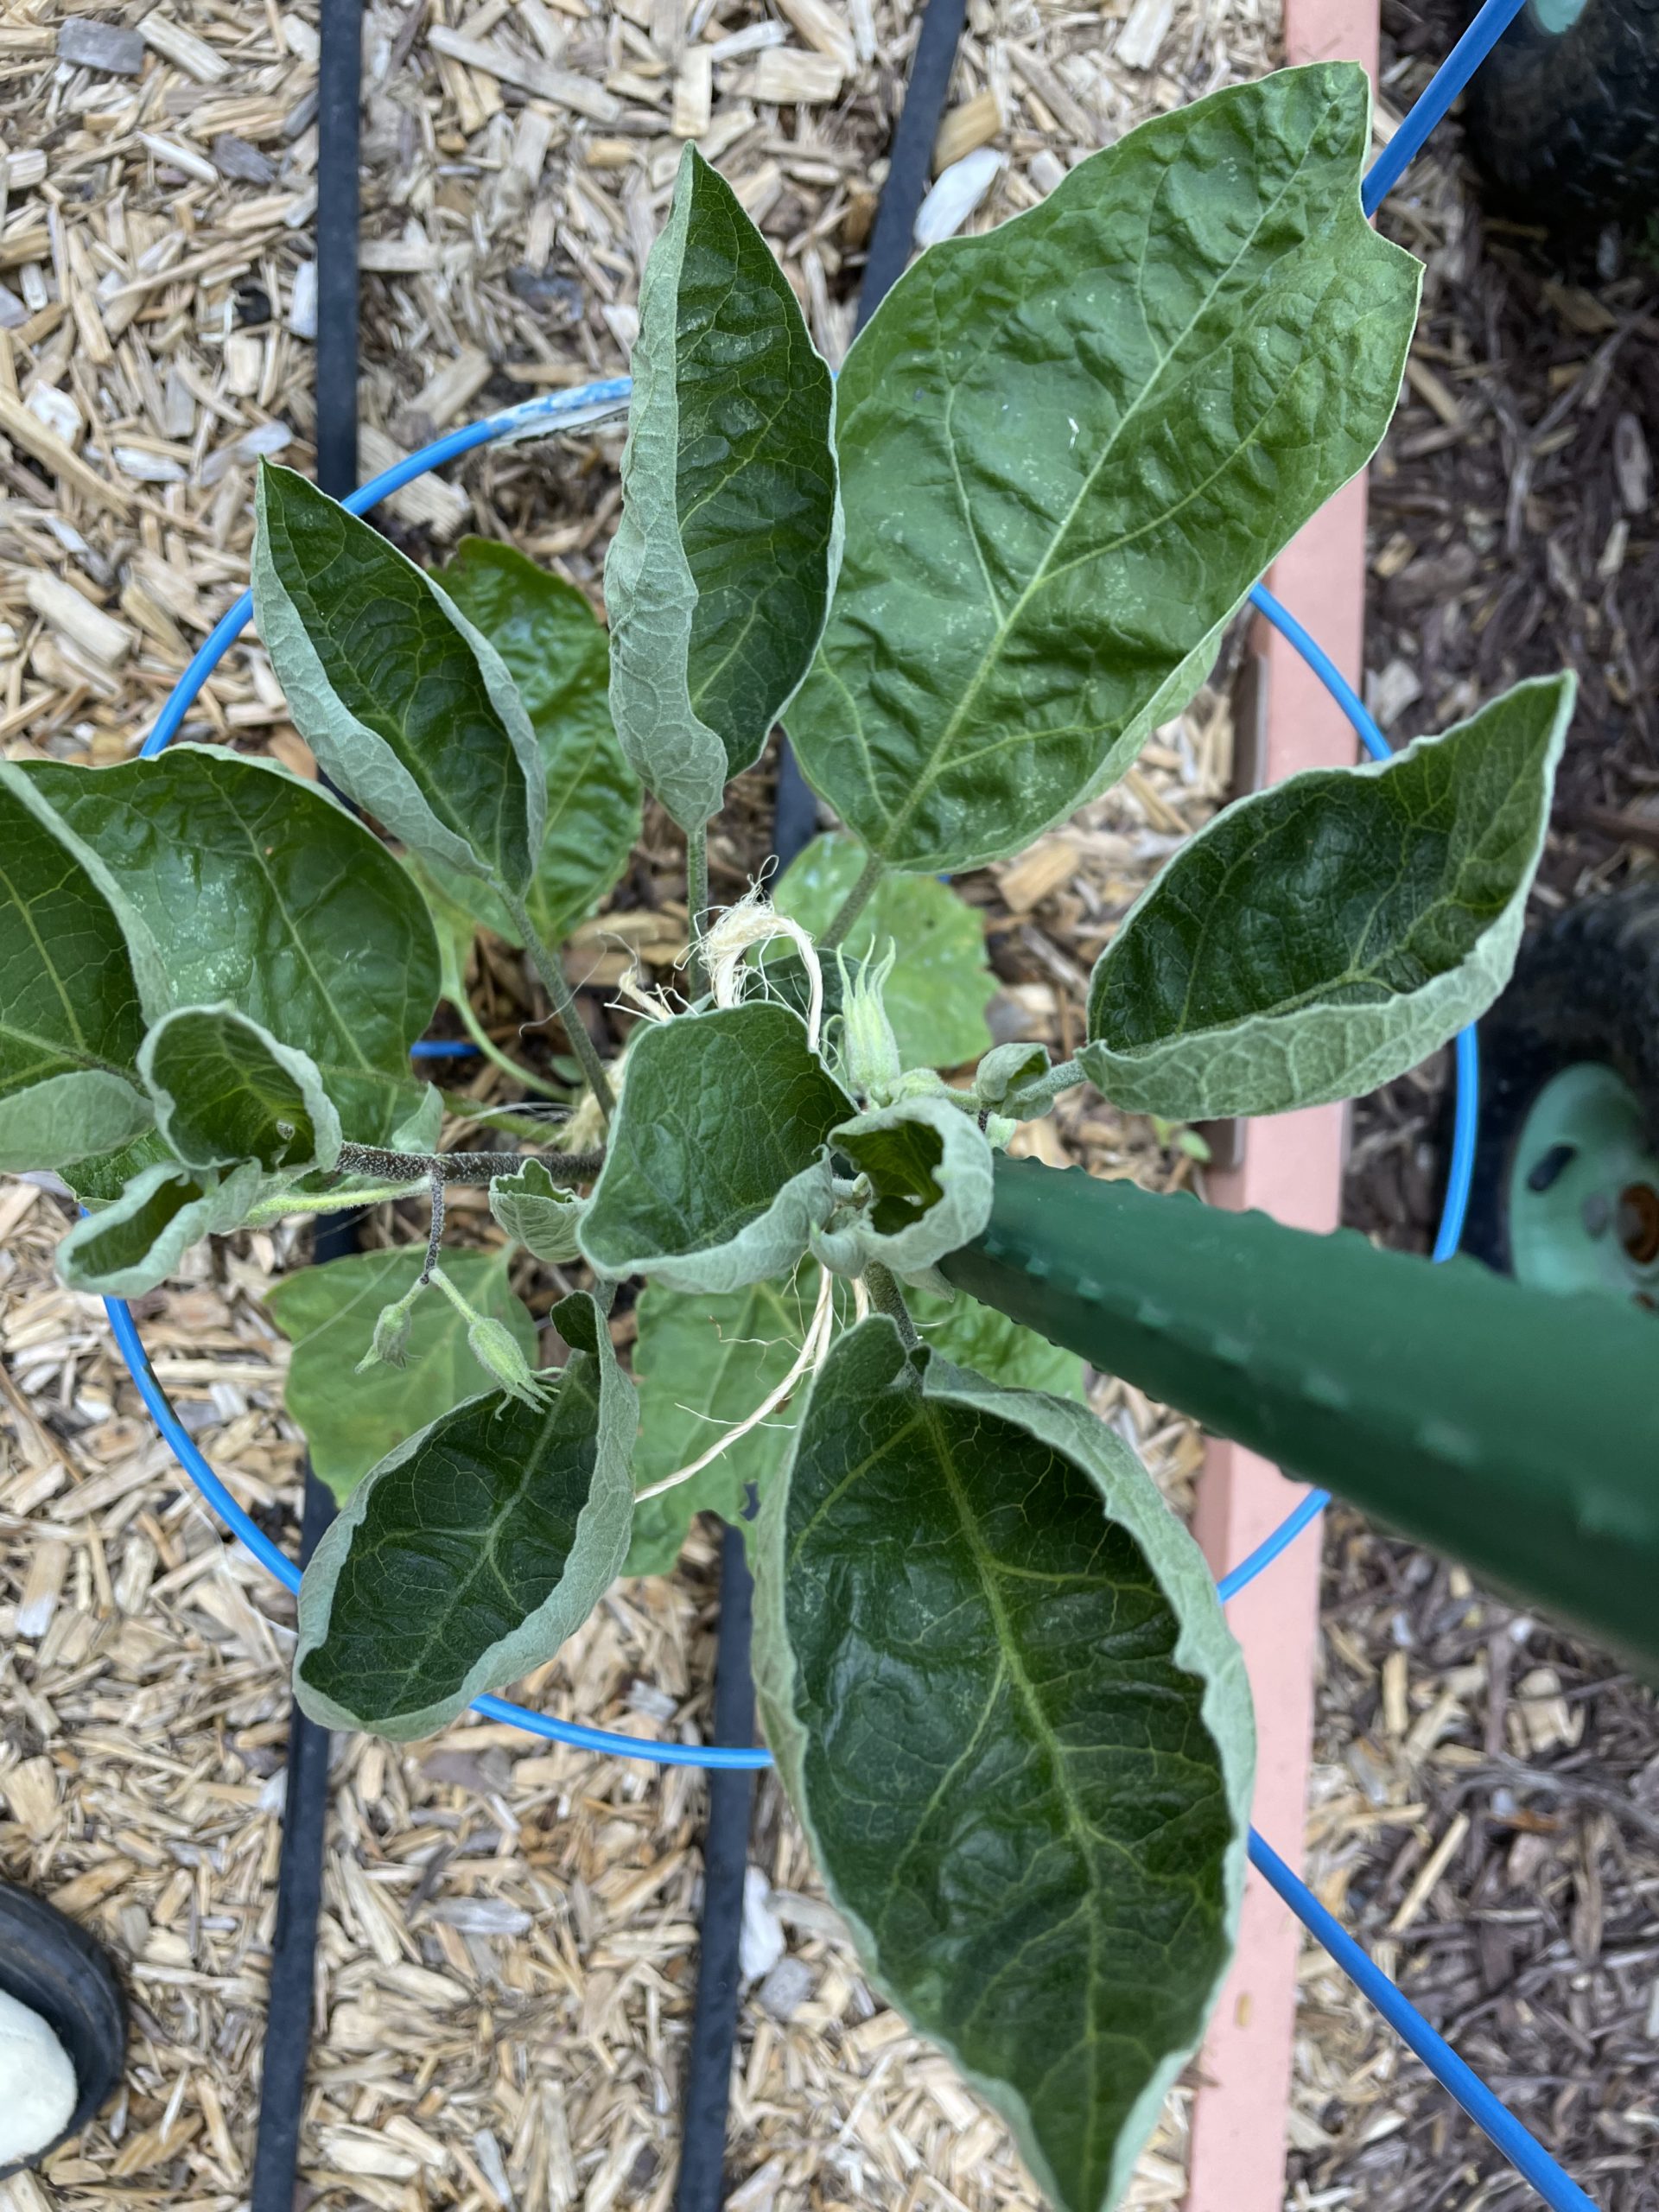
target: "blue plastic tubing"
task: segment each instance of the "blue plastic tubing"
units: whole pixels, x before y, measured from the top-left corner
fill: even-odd
[[[1598,2212],[1594,2204],[1438,2033],[1254,1828],[1248,1841],[1250,1861],[1440,2082],[1554,2212]],[[620,407],[631,386],[618,378],[569,392],[545,395],[455,432],[400,462],[353,493],[344,504],[359,514],[416,478],[486,442],[575,428]],[[182,1426],[156,1376],[125,1300],[105,1300],[115,1339],[149,1413],[206,1501],[253,1557],[290,1592],[298,1592],[301,1571],[261,1531],[226,1489]],[[1486,0],[1366,177],[1362,197],[1367,213],[1374,213],[1525,0]],[[762,1768],[771,1762],[764,1749],[685,1745],[633,1737],[553,1719],[489,1695],[474,1701],[479,1714],[578,1750],[708,1769]],[[1475,1031],[1470,1027],[1456,1039],[1457,1109],[1447,1192],[1433,1257],[1443,1262],[1457,1249],[1467,1203],[1478,1113],[1478,1062]],[[1315,640],[1263,585],[1252,592],[1253,603],[1306,660],[1345,714],[1370,758],[1387,759],[1389,745],[1355,690]],[[252,615],[251,594],[245,592],[222,618],[188,665],[142,747],[142,758],[156,755],[176,736],[204,683]],[[1282,1525],[1217,1585],[1224,1603],[1246,1587],[1321,1515],[1330,1494],[1313,1490],[1301,1500]],[[414,1048],[420,1058],[476,1048],[429,1045]]]

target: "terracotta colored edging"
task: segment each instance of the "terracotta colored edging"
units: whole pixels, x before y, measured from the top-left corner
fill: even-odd
[[[1192,2114],[1187,2212],[1282,2212],[1300,1929],[1254,1870],[1249,1872],[1237,1954],[1199,2058],[1200,2083]],[[1301,1865],[1318,1624],[1319,1542],[1306,1535],[1230,1605],[1229,1618],[1245,1650],[1255,1703],[1260,1754],[1254,1821],[1291,1866]],[[1250,1123],[1239,1167],[1211,1178],[1211,1195],[1226,1205],[1262,1209],[1287,1224],[1324,1231],[1338,1221],[1345,1109],[1335,1105]],[[1363,478],[1325,506],[1274,565],[1268,584],[1354,683],[1362,680],[1365,495]],[[1256,644],[1265,696],[1262,783],[1307,766],[1352,761],[1357,748],[1352,729],[1316,677],[1280,634],[1261,624]],[[1236,1564],[1276,1527],[1302,1492],[1265,1461],[1227,1441],[1211,1442],[1198,1494],[1196,1532],[1217,1576]],[[1286,0],[1286,60],[1294,63],[1347,56],[1363,60],[1375,79],[1377,54],[1376,0]]]

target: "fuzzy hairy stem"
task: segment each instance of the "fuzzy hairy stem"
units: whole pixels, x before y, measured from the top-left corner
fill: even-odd
[[[289,1217],[347,1211],[395,1202],[410,1195],[406,1179],[396,1184],[371,1188],[313,1193],[290,1192],[260,1200],[251,1208],[245,1220],[247,1226],[257,1227]]]
[[[604,1162],[604,1152],[514,1154],[503,1151],[463,1152],[435,1154],[395,1152],[347,1143],[341,1145],[338,1165],[340,1172],[374,1177],[385,1182],[486,1185],[498,1176],[517,1172],[531,1158],[539,1162],[556,1183],[575,1185],[595,1179]]]
[[[887,863],[877,855],[870,855],[860,875],[818,941],[820,952],[831,951],[842,942],[887,872]]]
[[[888,1268],[878,1262],[870,1261],[861,1273],[873,1307],[893,1319],[908,1350],[915,1350],[921,1342],[898,1281]]]
[[[577,1008],[574,994],[557,959],[537,934],[522,900],[504,894],[507,908],[565,1031],[569,1041],[607,1122],[614,1109],[614,1097],[603,1064]]]
[[[702,997],[709,987],[702,941],[707,926],[709,904],[708,836],[706,824],[687,833],[687,879],[690,935],[688,976],[692,1000]]]

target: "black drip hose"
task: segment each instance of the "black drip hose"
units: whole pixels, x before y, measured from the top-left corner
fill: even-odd
[[[321,1903],[331,1738],[294,1704],[291,1707],[286,1794],[259,2112],[250,2202],[251,2212],[293,2212],[313,2015],[315,1944]],[[358,262],[361,0],[322,0],[319,60],[316,378],[315,382],[317,481],[331,495],[340,498],[357,486]],[[301,1559],[305,1566],[334,1514],[334,1501],[307,1461]],[[354,1217],[322,1216],[315,1229],[314,1263],[325,1263],[358,1249]]]
[[[710,1772],[697,1985],[687,2072],[682,2152],[675,2212],[716,2212],[725,2201],[725,2164],[732,2066],[736,2038],[741,1930],[753,1794],[753,1774],[743,1770]],[[965,0],[927,0],[878,209],[859,299],[856,327],[861,328],[907,265],[965,18]],[[751,1664],[752,1582],[741,1529],[728,1525],[722,1536],[714,1740],[720,1745],[747,1745],[753,1741],[754,1698]],[[817,834],[815,801],[787,741],[780,748],[772,844],[781,870]]]

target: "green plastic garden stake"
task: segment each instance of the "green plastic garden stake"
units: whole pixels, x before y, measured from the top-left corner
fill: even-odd
[[[1442,1265],[1376,1249],[1353,1231],[1319,1236],[1074,1171],[1000,1160],[992,1218],[982,1237],[944,1262],[944,1274],[975,1297],[1414,1538],[1450,1555],[1525,1603],[1556,1611],[1659,1676],[1659,1322],[1598,1297],[1529,1291],[1466,1259]]]

